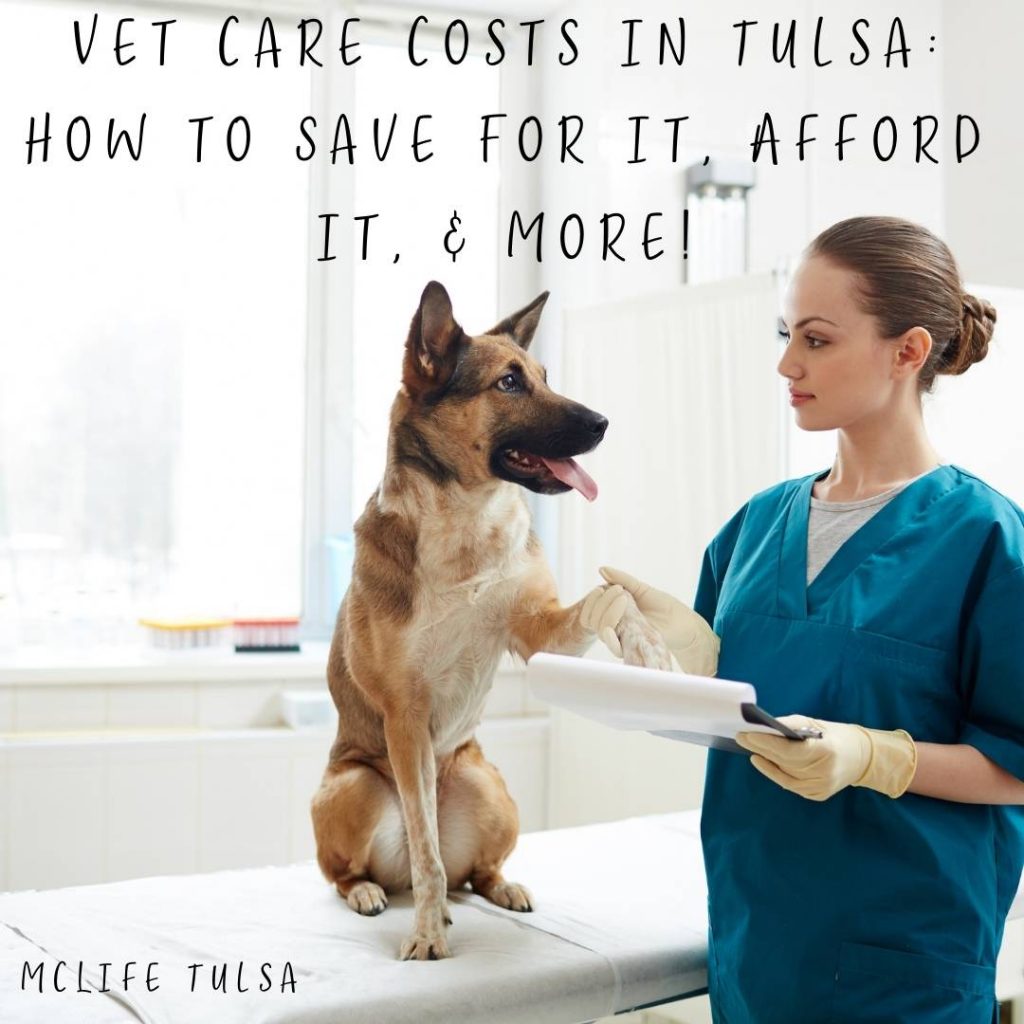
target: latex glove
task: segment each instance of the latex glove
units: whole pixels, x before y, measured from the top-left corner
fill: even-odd
[[[787,790],[816,801],[825,800],[849,785],[873,789],[892,798],[900,797],[906,790],[916,771],[917,751],[912,737],[904,730],[887,731],[868,729],[858,725],[815,720],[801,715],[788,715],[778,720],[792,728],[810,727],[822,731],[822,738],[797,741],[766,733],[742,732],[736,735],[737,744],[754,754],[750,761],[758,771]]]
[[[713,676],[717,670],[720,641],[704,619],[685,604],[666,593],[651,587],[625,572],[609,567],[600,567],[600,574],[613,586],[619,585],[632,595],[640,611],[652,626],[657,629],[682,670],[691,674]],[[600,637],[614,654],[620,655],[606,638],[603,632],[599,632]]]
[[[622,650],[615,629],[626,610],[629,600],[628,596],[622,586],[597,586],[584,599],[580,614],[580,620],[583,627],[596,634],[616,657],[622,657]]]

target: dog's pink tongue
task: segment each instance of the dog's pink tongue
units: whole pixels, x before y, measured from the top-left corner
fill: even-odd
[[[562,482],[578,490],[589,502],[596,499],[598,492],[597,486],[593,479],[578,465],[574,459],[548,459],[541,456],[542,460],[555,477]]]

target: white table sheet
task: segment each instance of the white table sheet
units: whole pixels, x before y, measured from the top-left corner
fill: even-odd
[[[396,954],[414,919],[410,895],[397,897],[380,917],[364,918],[349,910],[312,863],[0,895],[0,1020],[7,1024],[49,1021],[89,1024],[216,1022],[220,1024],[383,1024],[477,1021],[499,1024],[583,1021],[701,990],[706,982],[706,894],[696,811],[522,836],[505,874],[531,888],[538,910],[529,916],[502,910],[468,892],[452,895],[451,960],[401,963]],[[47,994],[20,990],[22,961],[47,963]],[[99,987],[99,963],[110,961],[109,994],[76,994],[78,961],[83,961],[86,979]],[[54,994],[49,983],[58,959],[71,965],[61,978],[68,991]],[[211,990],[211,968],[227,963],[227,992]],[[285,961],[292,963],[297,991],[279,991]],[[118,980],[126,961],[137,961],[127,993]],[[272,990],[259,992],[263,962],[271,963]],[[145,991],[148,962],[156,963],[157,991]],[[248,992],[238,992],[236,980],[240,961]],[[189,964],[202,963],[193,992]]]
[[[401,963],[396,954],[414,919],[410,895],[398,896],[381,916],[366,919],[350,911],[311,863],[0,895],[0,1023],[5,1024],[193,1024],[448,1024],[477,1021],[492,1024],[569,1024],[696,993],[706,986],[706,889],[699,838],[699,811],[524,835],[508,863],[507,877],[531,887],[538,910],[528,916],[502,910],[468,892],[452,895],[451,960]],[[58,959],[69,963],[65,993],[20,991],[21,965],[44,961],[48,980]],[[85,976],[98,985],[100,961],[112,962],[110,994],[76,994],[77,961],[85,962]],[[211,990],[210,966],[228,963],[228,992]],[[126,993],[113,981],[133,959],[136,978]],[[262,962],[273,964],[274,989],[258,992]],[[296,992],[279,990],[285,960],[293,964]],[[146,992],[144,982],[147,963],[155,961],[159,990]],[[192,992],[188,964],[204,963]],[[1010,918],[1024,915],[1024,897],[1018,893]],[[240,960],[248,992],[238,992],[235,983]]]

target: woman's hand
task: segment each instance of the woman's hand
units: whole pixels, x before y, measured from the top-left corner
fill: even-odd
[[[622,657],[622,651],[615,630],[627,607],[629,600],[625,590],[620,586],[597,586],[584,597],[579,619],[583,627],[595,634],[616,657]]]
[[[673,669],[672,655],[658,631],[639,610],[633,597],[621,585],[597,587],[585,597],[580,612],[580,621],[583,627],[597,634],[609,650],[627,664],[668,671]]]
[[[608,567],[601,567],[600,573],[609,584],[604,593],[612,596],[594,600],[588,613],[595,624],[592,628],[615,656],[622,656],[614,630],[626,606],[620,603],[619,596],[624,590],[632,596],[640,612],[659,633],[682,670],[695,675],[713,676],[717,669],[719,640],[703,618],[686,605],[668,594],[653,588],[625,572]]]
[[[780,722],[794,729],[810,726],[823,732],[821,739],[790,740],[783,736],[757,732],[737,733],[736,743],[753,754],[750,762],[761,773],[787,790],[816,801],[825,800],[849,785],[873,789],[894,798],[903,794],[913,779],[917,763],[917,749],[911,736],[903,730],[889,731],[867,729],[858,725],[814,720],[801,715],[779,717]]]

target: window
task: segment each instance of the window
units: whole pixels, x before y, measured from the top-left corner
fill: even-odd
[[[87,39],[95,7],[72,2],[45,4],[0,0],[0,151],[5,187],[0,193],[0,276],[5,294],[0,340],[0,646],[76,647],[137,642],[141,614],[304,614],[307,636],[327,634],[335,613],[326,539],[349,528],[380,478],[384,463],[388,411],[400,379],[402,347],[421,289],[432,278],[444,282],[467,331],[484,331],[498,319],[498,146],[486,166],[479,158],[480,115],[500,111],[500,71],[475,55],[455,69],[440,59],[416,69],[405,58],[406,17],[396,8],[393,26],[365,17],[360,63],[345,69],[323,49],[325,68],[300,69],[283,31],[280,68],[254,67],[264,4],[248,13],[197,3],[164,11],[154,5],[101,9],[92,55],[84,66],[75,56],[73,22],[79,18]],[[345,258],[319,265],[318,213],[380,213],[380,224],[397,225],[398,265]],[[335,119],[347,112],[359,146],[355,167],[326,161]],[[141,113],[147,113],[141,160],[106,156],[108,119],[137,141]],[[237,163],[225,151],[227,125],[241,114],[252,124],[251,154]],[[393,151],[384,163],[374,160],[367,119],[382,117],[385,133],[393,113],[398,115]],[[434,158],[413,167],[409,132],[416,115],[428,113]],[[91,152],[77,164],[66,153],[67,126],[78,115],[90,121]],[[117,19],[132,16],[135,63],[118,68],[112,50]],[[49,159],[25,163],[30,117],[41,135],[46,111],[51,112]],[[314,160],[296,160],[300,121],[314,113],[320,125]],[[231,12],[241,18],[228,38],[236,66],[223,68],[216,53],[220,27]],[[441,243],[457,210],[467,246],[454,264]],[[170,19],[167,67],[159,68],[156,21]],[[196,165],[196,126],[187,119],[205,116],[203,164]],[[297,14],[274,20],[291,29]]]
[[[138,615],[159,610],[210,614],[298,613],[301,605],[304,390],[309,172],[288,150],[269,146],[309,111],[310,73],[283,66],[270,77],[245,63],[224,69],[217,58],[218,18],[204,11],[103,8],[91,58],[81,67],[74,52],[73,19],[91,24],[92,6],[0,2],[6,53],[0,67],[5,188],[0,192],[0,276],[5,290],[0,345],[0,604],[0,639],[56,646],[131,641]],[[136,137],[141,113],[147,113],[141,161],[106,158],[106,121],[112,116]],[[239,112],[251,117],[253,155],[237,164],[225,154],[225,129]],[[117,68],[111,50],[116,19],[135,16],[136,62]],[[63,146],[68,123],[79,114],[89,118],[93,145],[82,163],[73,163]],[[31,116],[40,135],[46,111],[52,113],[49,161],[24,163]],[[150,22],[172,16],[168,67],[159,68]],[[194,116],[213,115],[205,130],[204,161],[196,165]]]

